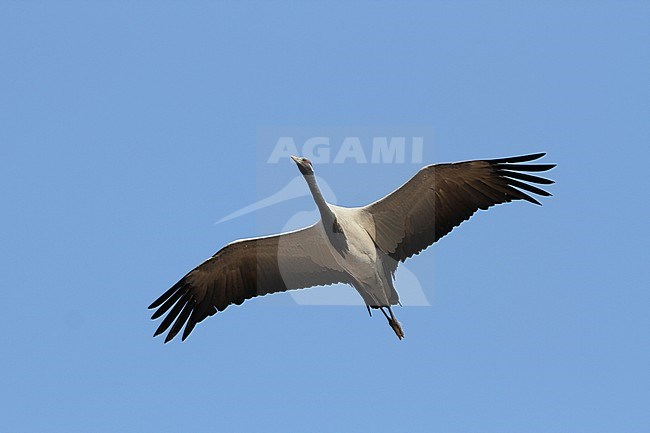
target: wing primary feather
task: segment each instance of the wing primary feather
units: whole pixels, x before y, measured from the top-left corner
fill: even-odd
[[[542,205],[539,201],[527,194],[522,191],[519,190],[513,186],[508,185],[507,188],[512,196],[521,199],[525,200],[529,202],[538,205]]]
[[[555,167],[555,164],[511,164],[506,163],[502,164],[497,164],[495,168],[501,169],[517,171],[524,171],[537,172],[546,171],[551,169]]]
[[[199,316],[201,310],[200,305],[195,305],[195,306],[183,332],[182,341],[186,339],[192,331],[198,322],[200,322]]]
[[[509,184],[516,187],[533,193],[541,196],[545,196],[546,197],[551,195],[550,193],[546,191],[529,184],[512,179],[510,179]]]
[[[155,300],[148,308],[148,309],[152,309],[156,308],[166,300],[172,293],[179,288],[183,281],[183,279],[182,279],[177,283],[175,284]]]
[[[178,288],[177,292],[172,294],[167,301],[156,310],[151,317],[151,320],[154,320],[161,316],[172,307],[177,300],[182,296],[184,292],[182,288]]]
[[[554,183],[554,181],[549,179],[544,178],[523,173],[505,170],[499,170],[500,175],[525,181],[530,182],[541,184],[549,185]]]
[[[186,292],[178,301],[164,319],[154,334],[154,337],[166,331],[167,329],[178,315],[186,303],[189,296]]]
[[[545,151],[540,153],[531,154],[514,157],[510,157],[495,159],[488,160],[488,162],[492,164],[511,163],[518,163],[532,161],[540,158],[546,155]]]
[[[187,320],[192,310],[195,305],[194,299],[190,298],[185,305],[165,339],[165,343],[166,343],[173,339],[178,333],[180,331]]]

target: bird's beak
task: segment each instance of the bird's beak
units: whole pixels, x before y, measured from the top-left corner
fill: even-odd
[[[294,162],[299,163],[298,157],[291,155],[291,158]]]

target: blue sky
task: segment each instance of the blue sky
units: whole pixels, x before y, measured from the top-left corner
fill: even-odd
[[[647,253],[648,175],[645,167],[650,139],[650,6],[643,2],[338,2],[328,6],[309,2],[67,2],[3,2],[0,6],[0,189],[2,196],[0,257],[3,279],[0,373],[3,430],[15,432],[341,431],[352,432],[645,432],[650,424],[650,328]],[[231,240],[279,231],[295,213],[315,210],[307,196],[217,225],[216,221],[287,184],[299,174],[292,163],[263,164],[273,147],[259,136],[267,128],[298,128],[414,131],[422,126],[434,132],[424,148],[424,164],[546,151],[548,161],[560,164],[550,175],[557,183],[542,208],[519,202],[483,212],[407,264],[426,292],[432,306],[397,308],[407,338],[399,343],[382,317],[371,317],[359,306],[299,306],[287,294],[251,301],[201,323],[185,344],[154,339],[147,305],[191,268]],[[346,164],[318,164],[317,168],[342,205],[360,205],[377,199],[407,180],[421,164]]]

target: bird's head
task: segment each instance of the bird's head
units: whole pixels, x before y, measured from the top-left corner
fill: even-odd
[[[292,154],[291,158],[297,165],[300,171],[303,175],[313,175],[314,173],[313,167],[311,162],[307,158],[294,156]]]

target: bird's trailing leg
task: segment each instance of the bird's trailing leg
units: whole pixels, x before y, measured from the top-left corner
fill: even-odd
[[[382,312],[386,318],[389,324],[397,336],[399,340],[404,339],[404,333],[402,329],[401,325],[396,319],[394,315],[390,306],[386,307],[378,307]],[[387,308],[390,314],[390,316],[385,312],[384,308]]]

